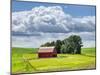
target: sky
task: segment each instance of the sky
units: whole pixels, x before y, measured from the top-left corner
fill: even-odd
[[[70,36],[71,35],[78,35],[82,38],[83,46],[84,47],[95,47],[95,25],[96,27],[95,20],[95,6],[78,5],[64,4],[45,3],[35,2],[27,2],[13,1],[12,4],[12,46],[15,47],[29,47],[36,48],[40,47],[40,45],[45,43],[48,42],[55,41],[59,39],[60,40],[62,40]]]
[[[67,4],[63,4],[51,3],[53,4],[49,3],[47,3],[41,2],[43,3],[39,2],[32,2],[26,1],[28,2],[22,1],[16,1],[16,0],[12,2],[12,12],[16,12],[21,11],[30,10],[34,7],[37,7],[42,5],[45,6],[56,6],[60,5],[64,10],[64,12],[69,13],[74,16],[90,16],[88,15],[93,16],[95,15],[95,6],[91,6],[87,5],[88,6],[80,5],[75,5]],[[74,11],[74,12],[73,13],[73,11]]]

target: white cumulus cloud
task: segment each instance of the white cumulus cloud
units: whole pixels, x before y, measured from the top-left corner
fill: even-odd
[[[36,7],[32,8],[32,10],[25,11],[13,12],[12,15],[12,35],[13,46],[19,46],[30,47],[31,46],[35,47],[33,46],[39,47],[42,43],[46,43],[45,42],[59,39],[63,39],[67,37],[72,34],[76,34],[80,35],[83,39],[83,40],[87,40],[90,39],[87,37],[91,37],[91,40],[94,41],[95,39],[95,16],[88,16],[74,17],[70,14],[69,13],[65,13],[62,7],[58,6],[51,6],[47,7],[43,6],[38,6],[40,7]],[[34,45],[33,43],[34,41]]]

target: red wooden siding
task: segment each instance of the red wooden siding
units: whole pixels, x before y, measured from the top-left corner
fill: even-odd
[[[42,47],[44,48],[41,47],[38,52],[38,57],[41,58],[48,58],[53,57],[57,57],[57,52],[54,47]]]

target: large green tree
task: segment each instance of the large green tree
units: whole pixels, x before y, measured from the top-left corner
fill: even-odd
[[[67,38],[67,40],[71,47],[72,51],[72,53],[77,54],[81,54],[82,41],[81,37],[77,35],[71,35],[71,36]]]
[[[61,49],[62,41],[61,40],[57,40],[55,44],[55,47],[57,51],[57,53],[61,53]]]

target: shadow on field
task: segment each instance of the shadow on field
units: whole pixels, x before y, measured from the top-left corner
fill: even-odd
[[[57,58],[64,58],[69,56],[60,56]]]

